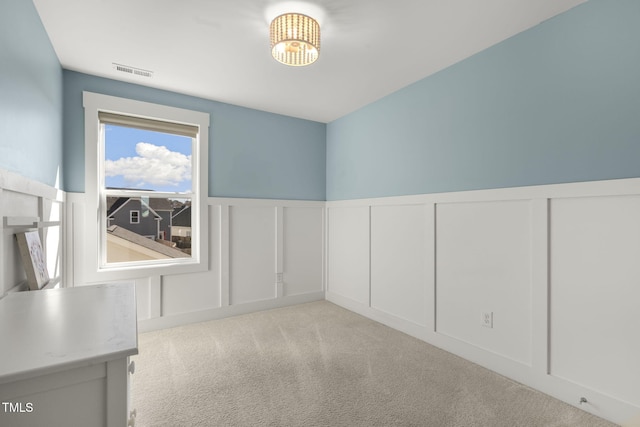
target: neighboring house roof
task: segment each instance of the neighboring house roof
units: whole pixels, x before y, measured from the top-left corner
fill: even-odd
[[[131,242],[138,245],[172,258],[186,258],[191,256],[184,252],[140,235],[117,225],[114,225],[107,228],[107,233]]]
[[[150,198],[148,204],[153,210],[158,211],[173,211],[173,206],[172,201],[166,198]]]
[[[109,216],[117,210],[126,202],[130,199],[126,197],[107,197],[107,216]]]
[[[191,205],[182,208],[176,209],[172,217],[172,225],[182,227],[191,227]]]
[[[115,213],[125,206],[126,204],[132,200],[139,200],[141,204],[146,205],[156,218],[161,219],[163,218],[158,214],[155,209],[148,205],[154,205],[150,202],[155,199],[151,199],[149,204],[142,200],[138,198],[118,197],[117,199],[114,197],[110,197],[112,198],[108,198],[107,203],[108,210],[107,211],[107,216],[108,218],[112,217]],[[108,200],[110,199],[116,199],[116,200]],[[166,199],[159,199],[162,200],[168,200]]]

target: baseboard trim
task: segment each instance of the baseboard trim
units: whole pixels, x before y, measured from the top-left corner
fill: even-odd
[[[162,329],[172,328],[189,324],[213,320],[261,311],[285,307],[298,304],[324,300],[325,296],[324,292],[315,292],[313,293],[283,297],[281,298],[221,307],[193,312],[163,316],[158,318],[146,319],[138,321],[138,331],[142,333]]]

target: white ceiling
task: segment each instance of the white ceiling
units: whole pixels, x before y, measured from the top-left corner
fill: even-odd
[[[313,0],[309,2],[287,2],[267,0],[33,0],[63,68],[114,79],[131,82],[237,105],[322,122],[330,122],[386,95],[436,72],[577,5],[587,0]],[[319,60],[307,67],[288,67],[278,63],[270,55],[268,27],[271,18],[284,10],[310,13],[321,20],[321,51]],[[153,71],[153,78],[134,76],[113,70],[112,62]]]

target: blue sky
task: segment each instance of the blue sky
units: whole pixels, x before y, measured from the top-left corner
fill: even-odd
[[[107,187],[131,188],[170,192],[180,192],[191,191],[191,163],[192,139],[188,137],[105,124],[105,182]]]

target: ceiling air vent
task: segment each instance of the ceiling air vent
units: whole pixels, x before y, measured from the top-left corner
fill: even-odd
[[[144,77],[152,77],[153,75],[153,71],[146,70],[133,67],[125,65],[114,63],[113,64],[113,68],[118,71],[134,75],[136,75]]]

